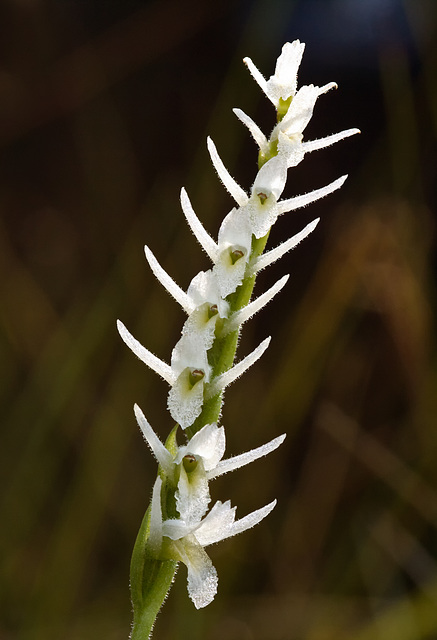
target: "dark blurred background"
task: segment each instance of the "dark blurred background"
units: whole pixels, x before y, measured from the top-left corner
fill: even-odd
[[[248,189],[256,173],[256,146],[230,110],[237,105],[252,116],[268,134],[275,114],[241,62],[247,54],[268,77],[284,42],[298,38],[307,44],[299,84],[338,82],[339,90],[320,97],[306,135],[309,139],[357,126],[363,134],[309,155],[290,175],[285,196],[307,192],[349,172],[347,184],[328,199],[280,219],[270,237],[273,247],[319,215],[322,220],[310,238],[259,277],[257,292],[262,292],[284,273],[292,273],[286,290],[245,328],[238,353],[241,358],[270,333],[274,340],[261,362],[227,391],[223,415],[230,455],[252,448],[286,431],[288,436],[280,451],[211,485],[214,499],[231,499],[240,517],[277,497],[279,503],[269,519],[253,531],[209,549],[219,574],[219,595],[210,607],[197,613],[186,595],[186,571],[183,565],[156,627],[156,640],[431,640],[437,638],[437,380],[434,324],[436,255],[435,239],[437,91],[436,1],[432,0],[261,0],[206,2],[191,0],[6,0],[0,2],[0,317],[2,442],[0,452],[1,593],[0,640],[117,640],[127,638],[131,619],[128,584],[130,554],[156,476],[156,465],[135,424],[132,407],[137,401],[162,439],[172,427],[166,407],[167,386],[129,353],[116,332],[115,321],[119,317],[148,348],[168,362],[185,316],[154,279],[143,256],[145,242],[183,288],[209,262],[188,231],[179,206],[179,190],[184,184],[205,227],[214,235],[233,202],[218,181],[206,151],[206,135],[211,135],[231,173]]]

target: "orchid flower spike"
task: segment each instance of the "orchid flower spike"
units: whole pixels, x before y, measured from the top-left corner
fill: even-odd
[[[132,640],[142,640],[151,630],[153,623],[150,611],[159,609],[172,582],[177,563],[182,561],[188,568],[188,593],[196,608],[205,607],[215,598],[218,583],[217,572],[205,550],[206,546],[235,535],[255,525],[270,513],[276,500],[238,520],[230,501],[217,501],[211,509],[210,481],[223,474],[238,469],[274,451],[284,440],[284,434],[258,447],[236,456],[225,458],[226,439],[224,427],[218,425],[223,403],[223,391],[261,357],[271,341],[269,337],[248,355],[237,362],[236,353],[240,328],[285,286],[289,276],[284,276],[252,300],[256,274],[280,258],[314,230],[320,219],[313,220],[295,235],[264,253],[269,231],[281,215],[301,208],[339,189],[346,179],[346,175],[308,193],[291,197],[284,196],[288,170],[301,162],[307,153],[323,148],[357,133],[359,129],[348,129],[317,140],[305,140],[304,136],[319,97],[337,85],[332,82],[320,87],[310,84],[298,88],[298,72],[305,46],[298,40],[285,44],[277,60],[274,74],[266,79],[248,57],[244,60],[250,72],[277,111],[276,123],[269,138],[250,117],[238,108],[233,111],[248,129],[259,148],[257,172],[250,190],[243,189],[227,170],[211,138],[206,139],[211,161],[221,181],[236,203],[220,224],[216,240],[205,228],[195,212],[185,189],[181,190],[180,203],[188,225],[211,262],[208,268],[194,276],[185,292],[165,270],[149,248],[145,246],[145,256],[154,275],[187,315],[180,336],[171,352],[170,364],[161,360],[134,338],[122,322],[117,323],[120,336],[134,354],[169,384],[167,407],[176,424],[164,444],[154,431],[139,407],[134,407],[137,422],[159,466],[151,502],[135,545],[131,568],[131,584],[134,619]],[[176,439],[178,425],[185,431],[185,444],[178,445]]]

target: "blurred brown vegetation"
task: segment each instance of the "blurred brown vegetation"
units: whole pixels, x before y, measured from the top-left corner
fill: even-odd
[[[320,97],[307,137],[314,138],[357,125],[364,133],[310,157],[289,174],[289,195],[319,187],[348,171],[346,187],[323,202],[280,219],[272,234],[271,247],[319,215],[322,219],[313,236],[259,277],[258,293],[289,271],[292,276],[284,292],[244,330],[239,353],[241,357],[268,334],[274,337],[265,357],[227,392],[223,415],[230,455],[252,448],[285,431],[289,435],[279,452],[213,484],[213,499],[231,499],[241,516],[277,497],[279,504],[268,520],[254,530],[210,550],[220,578],[218,598],[205,610],[196,612],[186,595],[185,567],[181,568],[156,628],[155,639],[302,640],[430,640],[437,637],[437,383],[435,337],[435,144],[437,121],[435,3],[424,0],[380,2],[374,24],[362,20],[377,4],[368,0],[203,2],[167,0],[3,0],[0,6],[0,317],[2,446],[0,452],[1,640],[126,639],[131,618],[128,589],[130,555],[157,469],[135,423],[131,406],[137,401],[162,439],[170,429],[165,386],[123,346],[114,326],[117,316],[154,352],[167,361],[185,318],[149,272],[141,247],[146,242],[183,288],[208,262],[184,224],[177,198],[184,184],[204,225],[214,234],[232,204],[217,179],[207,157],[205,138],[210,133],[229,169],[247,189],[256,172],[256,148],[230,110],[239,105],[268,132],[274,115],[240,61],[248,54],[268,76],[284,41],[299,38],[308,43],[299,83],[338,81],[339,91]],[[370,36],[370,47],[360,49],[360,36]]]

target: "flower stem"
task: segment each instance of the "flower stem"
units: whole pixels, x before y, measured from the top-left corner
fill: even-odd
[[[130,640],[145,640],[151,637],[151,633],[157,616],[162,605],[169,591],[177,569],[177,562],[168,560],[155,560],[155,561],[147,563],[148,569],[146,580],[148,588],[145,589],[141,608],[134,608],[134,616]]]

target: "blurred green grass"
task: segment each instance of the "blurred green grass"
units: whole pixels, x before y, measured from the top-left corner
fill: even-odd
[[[238,104],[268,129],[272,116],[240,60],[249,54],[266,73],[278,53],[298,2],[225,3],[213,7],[192,1],[133,4],[129,14],[88,31],[71,4],[10,2],[2,8],[3,64],[0,74],[0,259],[1,263],[0,316],[2,445],[0,450],[1,640],[127,638],[130,621],[128,582],[130,552],[153,484],[156,466],[134,423],[132,404],[138,402],[161,437],[169,432],[165,386],[124,348],[114,328],[117,316],[154,352],[168,360],[184,318],[148,271],[141,247],[146,242],[183,287],[208,262],[185,227],[178,201],[180,186],[186,185],[199,216],[214,234],[231,204],[208,161],[204,136],[211,133],[229,169],[248,187],[256,169],[255,148],[230,111]],[[362,126],[364,135],[306,159],[290,176],[290,186],[297,194],[322,185],[346,171],[351,175],[341,194],[278,222],[271,241],[276,244],[319,214],[323,217],[313,236],[259,278],[258,292],[288,271],[292,276],[285,292],[245,328],[239,352],[243,355],[270,333],[273,343],[261,362],[227,392],[223,415],[230,455],[249,449],[285,431],[288,439],[277,453],[230,478],[220,478],[212,487],[214,499],[231,498],[241,516],[276,497],[279,504],[265,524],[210,551],[219,573],[219,595],[208,609],[196,612],[187,598],[183,566],[156,626],[156,638],[272,640],[430,640],[437,637],[437,542],[435,287],[434,186],[437,109],[435,37],[422,44],[420,61],[412,72],[407,50],[386,45],[379,50],[379,80],[372,86],[364,70],[343,76],[338,94],[321,98],[314,117],[314,137],[352,126]],[[304,63],[300,83],[313,81]]]

